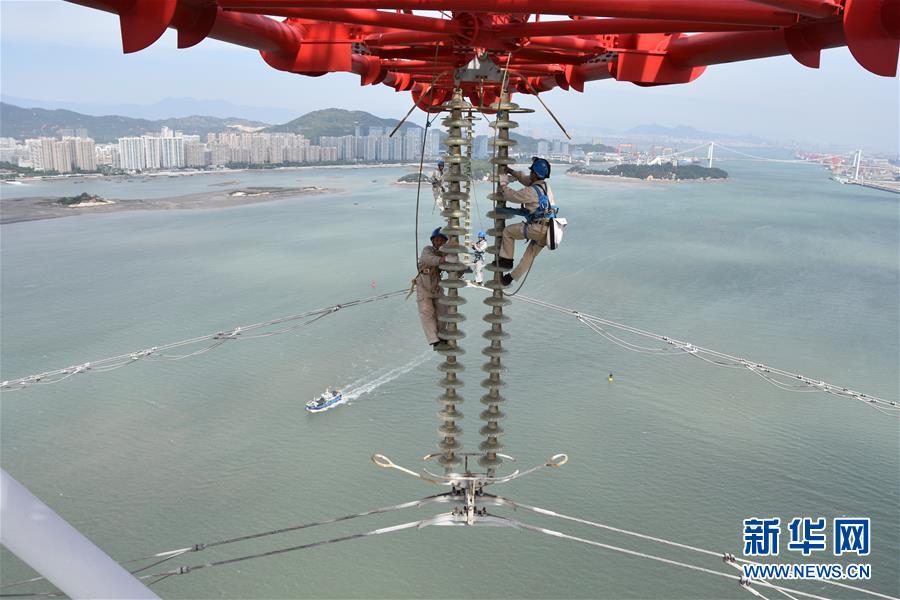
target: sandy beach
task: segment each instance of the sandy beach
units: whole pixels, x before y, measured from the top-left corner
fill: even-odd
[[[68,206],[59,203],[60,198],[54,197],[0,198],[0,224],[59,218],[79,215],[139,210],[210,209],[231,207],[290,198],[301,198],[306,196],[333,193],[337,190],[308,186],[287,188],[275,187],[249,187],[236,190],[213,191],[170,197],[150,199],[129,199],[103,198],[108,202],[92,202]]]

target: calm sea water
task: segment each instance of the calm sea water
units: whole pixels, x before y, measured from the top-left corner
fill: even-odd
[[[436,449],[438,359],[427,352],[412,301],[392,300],[345,310],[287,335],[234,342],[192,359],[143,363],[2,395],[2,466],[111,555],[123,559],[361,511],[434,494],[439,489],[370,464],[374,451],[415,469],[421,456]],[[493,492],[561,512],[718,551],[741,554],[741,520],[751,516],[868,516],[874,520],[871,590],[900,595],[900,431],[897,419],[832,395],[785,393],[746,371],[714,367],[688,356],[662,358],[625,351],[567,317],[519,302],[512,304],[503,442],[524,468],[566,451],[570,464],[493,488]],[[827,173],[814,166],[726,162],[730,182],[667,185],[600,182],[557,175],[551,182],[570,225],[563,248],[540,255],[522,293],[886,398],[898,399],[899,214],[897,196],[828,181]],[[343,189],[343,193],[218,210],[160,211],[83,216],[2,226],[2,378],[14,378],[406,287],[414,271],[415,188],[388,186],[404,169],[361,169],[226,174],[129,182],[45,182],[1,189],[5,197],[88,192],[119,198],[157,197],[246,185],[315,185]],[[167,579],[154,587],[161,596],[176,598],[746,598],[735,582],[523,531],[487,528],[427,528],[213,568]],[[425,508],[226,546],[154,567],[200,564],[409,521],[440,511]],[[468,290],[463,437],[466,450],[477,450],[486,306],[479,291]],[[561,531],[725,571],[721,562],[522,512],[517,518]],[[371,389],[345,406],[311,417],[301,404],[327,386],[354,384]],[[0,563],[4,582],[30,577],[30,570],[3,549]],[[439,223],[424,189],[421,237]],[[857,595],[831,586],[796,586],[838,599]],[[488,208],[481,185],[478,206]]]

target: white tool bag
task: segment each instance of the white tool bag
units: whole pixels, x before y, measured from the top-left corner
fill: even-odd
[[[547,231],[546,245],[550,250],[554,250],[558,248],[562,241],[567,222],[566,218],[551,218],[549,224]]]

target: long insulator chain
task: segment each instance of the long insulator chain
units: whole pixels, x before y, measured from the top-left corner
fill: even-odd
[[[502,346],[502,341],[509,338],[509,334],[503,331],[503,324],[509,322],[509,317],[503,315],[503,307],[510,304],[510,300],[504,297],[504,289],[501,279],[503,270],[491,264],[484,267],[493,273],[493,278],[485,284],[493,293],[483,301],[492,310],[482,319],[490,324],[490,329],[483,334],[490,344],[481,351],[489,359],[481,368],[489,375],[480,385],[489,391],[480,400],[488,407],[480,413],[480,418],[487,423],[479,430],[484,439],[479,446],[482,453],[478,463],[487,469],[489,475],[493,475],[503,460],[497,456],[503,447],[499,439],[503,430],[499,423],[505,416],[500,410],[500,404],[506,401],[499,391],[506,385],[502,380],[502,357],[505,351]],[[496,110],[497,118],[490,126],[496,130],[491,143],[494,148],[494,155],[491,160],[493,167],[495,188],[488,198],[495,204],[487,216],[494,219],[494,226],[486,232],[494,238],[494,244],[486,251],[499,257],[500,245],[506,218],[495,210],[507,206],[498,186],[501,176],[507,176],[508,166],[516,163],[509,156],[509,149],[517,143],[509,138],[509,130],[518,126],[509,117],[511,110],[518,110],[518,105],[511,103],[509,94],[504,91],[501,95],[500,100],[491,107]]]
[[[473,114],[470,110],[465,118],[469,121],[469,125],[465,132],[467,137],[466,152],[467,161],[465,174],[468,176],[465,182],[465,192],[468,196],[466,200],[463,208],[466,214],[464,225],[466,229],[464,244],[467,249],[471,248],[472,240],[471,234],[472,228],[472,190],[474,174],[472,161],[473,153],[473,124],[475,120]]]
[[[473,107],[463,99],[460,91],[456,89],[451,100],[441,107],[451,114],[441,122],[449,133],[444,143],[448,146],[445,162],[449,164],[449,173],[444,177],[449,189],[443,195],[445,209],[441,212],[448,224],[442,229],[449,239],[439,250],[447,256],[443,269],[448,272],[448,277],[439,283],[447,292],[437,301],[446,307],[446,312],[438,317],[441,328],[441,337],[449,343],[450,349],[440,351],[446,360],[437,367],[444,375],[438,385],[446,390],[438,399],[443,407],[438,413],[443,422],[438,430],[442,437],[438,445],[441,452],[439,460],[448,474],[462,461],[457,454],[461,446],[460,439],[463,430],[456,424],[463,416],[456,406],[464,401],[458,391],[464,384],[458,377],[465,369],[458,359],[464,352],[458,343],[466,336],[458,327],[466,318],[457,309],[467,301],[459,295],[459,289],[466,286],[462,276],[466,266],[462,260],[467,248],[459,242],[468,232],[461,221],[467,215],[463,208],[470,195],[461,190],[461,185],[467,181],[470,161],[461,148],[472,138],[466,134],[472,123],[462,115]]]

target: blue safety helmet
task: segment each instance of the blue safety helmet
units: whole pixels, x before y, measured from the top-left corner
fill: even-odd
[[[442,167],[446,164],[445,163],[443,159],[439,159],[436,164],[437,164],[438,167]]]
[[[436,237],[440,237],[444,239],[446,241],[449,239],[447,235],[442,232],[440,227],[434,229],[430,237],[432,239]]]
[[[551,170],[550,162],[545,159],[538,157],[533,157],[530,169],[538,178],[543,179],[549,178]]]
[[[477,232],[477,237],[482,238],[486,237],[486,232],[482,230],[481,230]]]

